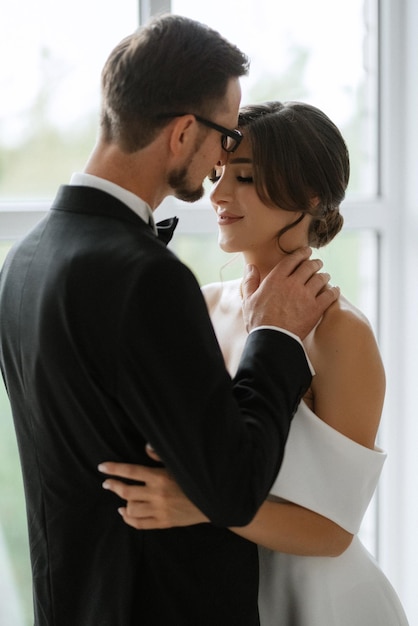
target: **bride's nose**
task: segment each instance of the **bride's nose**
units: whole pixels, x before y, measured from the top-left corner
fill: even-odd
[[[227,179],[223,174],[220,179],[215,183],[210,193],[210,199],[213,204],[219,206],[223,205],[231,200],[231,189]]]

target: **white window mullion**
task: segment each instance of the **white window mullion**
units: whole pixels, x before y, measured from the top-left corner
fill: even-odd
[[[140,23],[142,24],[148,21],[152,15],[156,15],[160,13],[165,13],[170,12],[171,8],[171,4],[170,0],[139,0],[139,15]]]
[[[33,203],[3,205],[3,209],[0,205],[0,240],[5,240],[12,241],[23,236],[37,223],[43,218],[49,207],[45,202],[39,203],[35,202]]]

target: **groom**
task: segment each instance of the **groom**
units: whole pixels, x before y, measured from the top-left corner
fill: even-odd
[[[242,139],[236,126],[240,96],[239,77],[247,72],[247,58],[217,33],[200,24],[178,16],[162,16],[120,43],[109,57],[102,74],[102,109],[100,134],[84,172],[74,175],[70,185],[61,187],[47,217],[13,249],[5,263],[0,280],[0,361],[14,416],[24,478],[30,541],[36,626],[257,626],[257,555],[255,546],[228,532],[225,527],[248,524],[266,496],[279,467],[292,415],[312,376],[298,337],[304,337],[338,294],[325,286],[329,276],[316,273],[321,264],[308,259],[309,251],[290,255],[259,288],[257,270],[250,271],[243,286],[244,312],[251,333],[236,378],[229,379],[198,284],[189,270],[157,238],[152,213],[168,194],[190,202],[202,196],[202,181],[214,164],[227,158]],[[142,532],[132,530],[114,513],[116,497],[102,489],[97,464],[104,459],[150,464],[144,450],[149,441],[187,494],[213,523],[192,528]]]

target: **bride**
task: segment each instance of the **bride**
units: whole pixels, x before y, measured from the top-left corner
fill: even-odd
[[[342,296],[328,310],[303,343],[316,373],[311,385],[293,420],[282,466],[268,499],[248,526],[230,530],[259,545],[260,569],[259,608],[261,626],[407,626],[407,620],[395,591],[356,535],[376,486],[386,455],[374,445],[385,394],[385,377],[377,345],[369,324],[362,313]],[[339,210],[349,180],[349,159],[345,143],[338,129],[323,112],[308,104],[271,102],[241,108],[239,127],[245,138],[223,166],[216,167],[211,178],[214,184],[210,198],[217,215],[220,247],[227,252],[243,252],[246,263],[256,265],[263,279],[282,256],[302,246],[322,247],[341,230],[343,219]],[[128,485],[117,479],[107,479],[103,484],[128,502],[119,510],[126,524],[143,529],[190,525],[209,521],[186,497],[165,469],[113,463],[106,463],[106,474],[142,481],[144,485]],[[242,317],[240,280],[207,285],[203,289],[214,327],[230,373],[235,373],[247,334]],[[158,460],[156,452],[149,450],[150,456]]]

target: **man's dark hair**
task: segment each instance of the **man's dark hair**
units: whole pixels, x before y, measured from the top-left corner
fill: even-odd
[[[161,117],[172,112],[194,113],[207,115],[221,109],[229,80],[247,74],[249,65],[248,58],[237,48],[208,26],[182,16],[167,14],[154,19],[149,23],[121,41],[109,56],[102,73],[102,107],[101,122],[104,139],[109,142],[116,142],[123,150],[131,152],[148,145],[162,126],[169,122]]]

